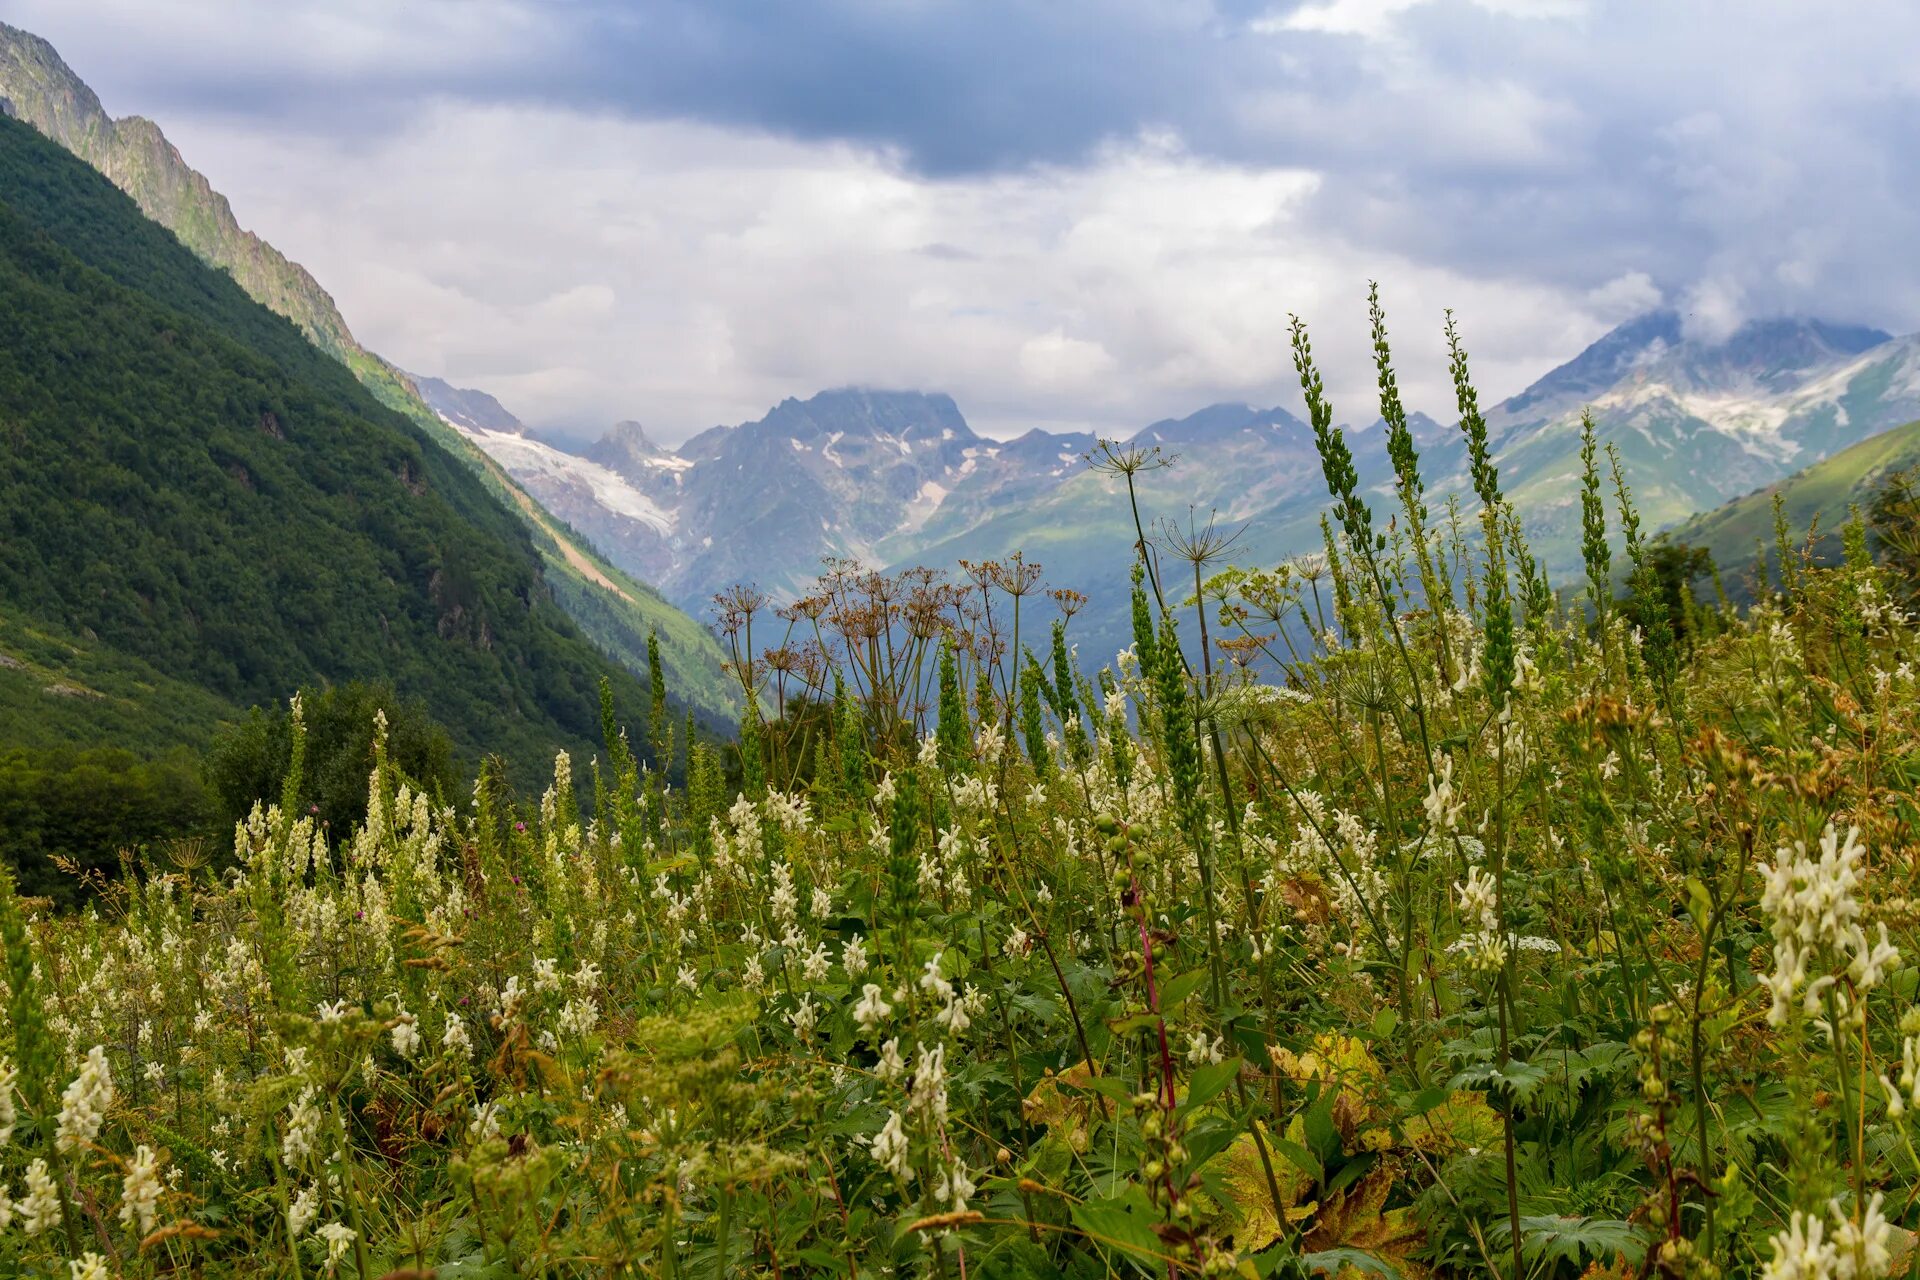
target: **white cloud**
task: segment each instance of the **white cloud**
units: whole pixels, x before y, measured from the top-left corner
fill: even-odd
[[[1265,34],[1283,31],[1310,31],[1380,40],[1396,35],[1401,16],[1423,4],[1433,4],[1436,0],[1316,0],[1258,18],[1252,25],[1254,31]],[[1479,8],[1507,16],[1534,19],[1560,19],[1578,17],[1586,11],[1586,0],[1471,0]]]
[[[563,48],[566,27],[522,0],[272,0],[12,0],[6,21],[54,39],[64,59],[77,68],[116,114],[142,109],[111,90],[120,86],[146,91],[187,80],[216,93],[222,81],[242,85],[259,79],[346,80],[503,72]]]
[[[1383,279],[1410,392],[1440,412],[1446,395],[1438,335],[1442,307],[1458,307],[1489,387],[1504,393],[1601,330],[1615,307],[1517,281],[1484,281],[1345,242],[1302,217],[1318,176],[1197,158],[1164,134],[1109,148],[1087,166],[934,181],[910,174],[890,155],[840,144],[795,142],[720,128],[442,101],[371,146],[248,128],[223,118],[173,121],[174,140],[232,197],[238,215],[322,279],[364,343],[406,367],[489,389],[528,421],[583,432],[632,416],[670,440],[715,423],[753,418],[778,399],[845,382],[947,389],[983,428],[1014,433],[1037,423],[1123,430],[1218,399],[1294,400],[1285,327],[1292,312],[1312,322],[1344,418],[1372,417],[1364,315],[1366,280]]]
[[[1696,331],[1719,332],[1751,315],[1796,311],[1908,329],[1920,324],[1920,271],[1910,266],[1911,211],[1920,200],[1905,124],[1920,101],[1920,10],[1904,0],[1861,0],[1842,16],[1791,0],[1754,0],[1737,15],[1659,0],[1305,0],[1255,18],[1208,0],[825,4],[800,10],[704,0],[15,0],[8,19],[43,31],[116,110],[152,113],[255,229],[316,271],[366,343],[404,364],[492,390],[529,419],[585,431],[634,415],[669,437],[758,414],[774,399],[848,381],[943,388],[990,429],[1086,425],[1114,431],[1221,398],[1293,403],[1286,317],[1308,317],[1343,418],[1372,417],[1364,282],[1382,281],[1411,403],[1439,413],[1449,401],[1437,331],[1443,306],[1459,311],[1486,400],[1513,390],[1616,322],[1664,298],[1689,311]]]

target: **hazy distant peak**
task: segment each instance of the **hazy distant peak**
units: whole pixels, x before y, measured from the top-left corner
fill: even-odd
[[[859,387],[844,387],[823,391],[804,401],[790,397],[753,426],[802,438],[835,432],[859,436],[893,436],[908,440],[948,432],[971,439],[974,435],[952,398],[945,393]]]
[[[1670,309],[1647,313],[1614,328],[1566,363],[1557,367],[1499,407],[1510,416],[1528,416],[1533,412],[1563,411],[1593,399],[1630,379],[1667,382],[1687,390],[1733,389],[1745,384],[1764,389],[1781,389],[1821,366],[1840,363],[1891,339],[1889,334],[1872,327],[1834,323],[1814,318],[1777,317],[1748,320],[1721,341],[1687,337],[1682,315]]]
[[[651,450],[657,447],[648,435],[642,423],[633,419],[624,419],[613,424],[603,436],[603,440],[616,442],[626,445],[637,445]]]
[[[1276,435],[1289,436],[1306,429],[1306,424],[1282,408],[1259,408],[1242,403],[1225,402],[1212,405],[1179,419],[1163,419],[1144,428],[1132,437],[1132,443],[1177,447],[1221,443],[1237,437],[1253,439]]]
[[[458,388],[437,377],[411,375],[427,404],[437,413],[458,425],[473,429],[526,434],[525,426],[492,396],[483,391],[467,388]]]
[[[649,468],[669,460],[677,461],[673,453],[653,443],[640,422],[630,419],[615,423],[601,438],[582,451],[583,456],[629,478],[647,474]]]

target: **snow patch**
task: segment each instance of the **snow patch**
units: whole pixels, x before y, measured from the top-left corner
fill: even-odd
[[[624,478],[604,465],[564,452],[535,439],[510,432],[496,431],[464,424],[442,414],[442,418],[520,481],[539,479],[586,487],[599,505],[616,514],[649,526],[664,535],[672,532],[674,517]]]
[[[901,526],[903,531],[921,528],[938,510],[950,492],[948,487],[930,479],[923,483],[907,505],[902,517]]]

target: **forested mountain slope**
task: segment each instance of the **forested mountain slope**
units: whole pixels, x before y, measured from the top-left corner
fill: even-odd
[[[611,677],[625,719],[637,723],[647,702],[643,684],[597,650],[557,605],[525,528],[469,470],[402,416],[383,407],[338,363],[195,256],[97,173],[22,123],[0,119],[0,594],[3,707],[57,706],[57,717],[7,716],[15,740],[164,721],[177,736],[204,737],[224,713],[281,699],[302,683],[377,678],[426,700],[468,755],[497,750],[532,767],[556,746],[583,747],[598,734],[598,680]],[[113,675],[112,688],[91,688],[70,678],[88,664]]]
[[[644,670],[647,635],[657,631],[670,685],[709,718],[732,719],[734,692],[721,670],[722,651],[704,628],[654,590],[608,562],[575,531],[530,498],[523,488],[427,407],[411,379],[357,342],[333,300],[308,271],[238,223],[227,199],[187,163],[154,122],[135,116],[115,120],[46,40],[0,22],[0,114],[13,114],[90,164],[133,198],[144,214],[168,229],[199,258],[229,274],[249,296],[290,321],[319,349],[345,365],[381,402],[413,419],[446,450],[479,474],[486,486],[529,527],[557,601],[594,641],[634,671]]]

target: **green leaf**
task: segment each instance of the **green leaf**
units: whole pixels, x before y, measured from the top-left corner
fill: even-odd
[[[1316,1185],[1324,1181],[1325,1175],[1323,1164],[1305,1146],[1286,1138],[1274,1136],[1268,1139],[1269,1147],[1282,1156],[1295,1167],[1310,1176]]]
[[[1345,1247],[1338,1247],[1304,1255],[1302,1260],[1310,1273],[1339,1275],[1344,1268],[1351,1267],[1364,1274],[1384,1277],[1388,1280],[1403,1280],[1403,1273],[1384,1259],[1360,1249]]]
[[[1704,932],[1712,916],[1713,910],[1711,898],[1704,884],[1696,877],[1689,876],[1685,884],[1689,910],[1698,929]]]
[[[1184,1143],[1188,1151],[1187,1166],[1189,1170],[1198,1169],[1231,1144],[1245,1129],[1241,1122],[1217,1117],[1203,1120],[1188,1129]]]
[[[1330,1197],[1354,1183],[1377,1163],[1377,1156],[1370,1152],[1357,1156],[1340,1167],[1325,1184],[1323,1195]]]
[[[1204,1105],[1232,1084],[1240,1071],[1243,1061],[1235,1056],[1218,1063],[1201,1066],[1193,1072],[1185,1099],[1180,1108],[1180,1114],[1184,1115]]]
[[[1623,1254],[1631,1263],[1638,1263],[1647,1250],[1647,1239],[1640,1229],[1623,1220],[1576,1217],[1547,1214],[1524,1216],[1520,1219],[1523,1258],[1537,1266],[1543,1262],[1564,1262],[1576,1267],[1588,1260],[1608,1260]],[[1489,1235],[1496,1248],[1511,1249],[1511,1230],[1503,1218],[1491,1224]]]
[[[1161,1020],[1158,1015],[1148,1012],[1142,1012],[1107,1020],[1107,1025],[1114,1035],[1123,1036],[1150,1030],[1158,1026]]]
[[[1318,1095],[1304,1113],[1302,1118],[1307,1144],[1322,1164],[1340,1154],[1341,1146],[1338,1130],[1332,1118],[1333,1105],[1340,1092],[1339,1087],[1326,1087],[1319,1090]]]
[[[1081,1083],[1069,1082],[1063,1079],[1059,1081],[1064,1087],[1075,1088],[1096,1093],[1120,1103],[1127,1103],[1133,1095],[1126,1083],[1115,1077],[1108,1075],[1098,1075],[1090,1078]]]
[[[1171,978],[1161,985],[1158,992],[1160,1009],[1164,1012],[1172,1010],[1196,993],[1207,980],[1207,970],[1202,968]]]
[[[1136,1188],[1122,1196],[1108,1201],[1090,1201],[1074,1205],[1070,1212],[1074,1224],[1105,1249],[1119,1253],[1157,1273],[1157,1268],[1164,1265],[1165,1251],[1151,1227],[1156,1215]]]

